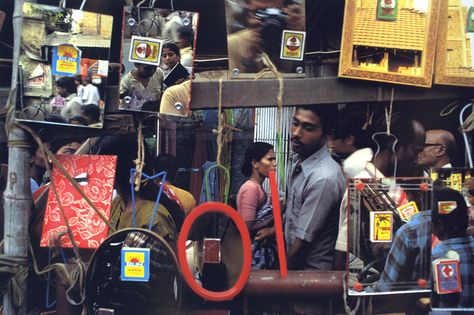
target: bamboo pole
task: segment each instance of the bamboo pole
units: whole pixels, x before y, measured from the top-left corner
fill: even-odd
[[[27,258],[28,254],[28,244],[29,240],[28,231],[28,227],[31,204],[30,171],[30,164],[29,144],[27,140],[26,133],[18,127],[12,127],[9,132],[9,151],[7,187],[4,196],[4,211],[5,215],[4,226],[4,252],[7,256]],[[15,106],[16,92],[15,88],[17,83],[22,23],[22,8],[24,0],[15,0],[15,5],[13,14],[14,44],[12,71],[12,101],[9,106]],[[3,296],[4,314],[9,315],[26,314],[27,295],[26,297],[27,288],[25,280],[20,287],[24,297],[22,305],[18,308],[14,306],[12,298],[8,292]]]

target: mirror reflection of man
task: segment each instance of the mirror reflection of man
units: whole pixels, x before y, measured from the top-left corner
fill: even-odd
[[[159,102],[161,98],[161,87],[164,76],[161,70],[157,69],[157,66],[139,63],[135,63],[135,68],[123,76],[120,83],[120,88],[121,108],[127,108],[140,109],[144,102]],[[130,98],[127,103],[126,97]]]
[[[305,31],[304,7],[292,0],[244,0],[246,28],[228,35],[229,67],[231,70],[237,68],[242,73],[255,73],[265,68],[262,59],[262,52],[265,51],[270,57],[280,71],[295,72],[295,69],[291,69],[295,62],[290,61],[283,65],[279,59],[280,48],[282,35],[283,30]]]
[[[418,164],[426,170],[428,170],[433,167],[434,168],[448,168],[452,167],[451,162],[451,158],[453,157],[455,150],[455,139],[452,133],[446,130],[430,130],[426,132],[426,139],[423,150],[418,156]]]

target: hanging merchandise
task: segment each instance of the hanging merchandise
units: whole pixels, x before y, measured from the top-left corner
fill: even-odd
[[[441,1],[440,6],[439,24],[436,48],[435,79],[436,84],[459,86],[474,87],[474,19],[474,0],[460,0],[458,1]]]
[[[149,7],[141,7],[142,1],[135,7],[125,7],[122,43],[122,54],[123,70],[120,82],[120,101],[119,108],[123,110],[148,112],[184,116],[188,116],[191,93],[191,86],[193,74],[193,62],[195,54],[195,40],[197,33],[198,12],[179,11]]]
[[[284,73],[284,77],[304,77],[304,50],[306,37],[305,28],[305,0],[293,0],[284,2],[272,0],[266,1],[264,5],[258,5],[242,0],[226,0],[227,45],[228,47],[229,67],[231,78],[238,79],[255,78],[256,74],[267,67],[262,54],[266,54],[279,72]]]
[[[448,1],[435,0],[417,1],[383,0],[375,0],[371,1],[345,1],[344,22],[339,69],[339,77],[359,79],[427,87],[431,87],[432,83],[435,50],[432,46],[436,41],[438,26],[439,3]]]
[[[108,235],[108,226],[84,199],[57,167],[54,167],[51,177],[51,181],[41,238],[40,246],[50,246],[73,247],[73,242],[80,248],[97,248]],[[57,159],[63,166],[66,171],[81,188],[85,194],[93,203],[96,208],[108,219],[110,214],[117,158],[113,156],[87,155],[58,155]],[[71,229],[74,240],[71,240],[67,233],[67,225]]]
[[[22,5],[21,47],[19,57],[19,99],[16,117],[22,121],[31,121],[52,124],[61,124],[78,127],[70,122],[72,117],[83,116],[87,120],[81,127],[101,128],[107,95],[106,87],[107,83],[109,55],[111,45],[113,16],[60,7],[56,7],[27,2]],[[87,118],[82,109],[82,105],[97,104],[100,112],[97,121]],[[102,64],[100,76],[97,76],[98,63]],[[56,117],[53,123],[49,118],[52,114]]]

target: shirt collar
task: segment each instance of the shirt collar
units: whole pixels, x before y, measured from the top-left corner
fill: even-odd
[[[311,155],[300,163],[302,171],[306,176],[320,161],[329,156],[329,153],[326,147],[327,146],[324,146]],[[296,160],[297,164],[300,159],[299,155],[297,153],[296,158]]]
[[[77,96],[76,93],[72,93],[70,94],[66,97],[64,98],[68,101],[72,99]]]

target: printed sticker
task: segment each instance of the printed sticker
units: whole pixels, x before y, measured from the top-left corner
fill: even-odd
[[[149,280],[150,248],[122,248],[121,255],[121,281],[141,281],[146,282]]]
[[[159,66],[161,61],[162,40],[151,38],[132,36],[130,48],[129,61],[133,63],[141,63]]]
[[[282,34],[282,39],[280,59],[295,60],[302,61],[304,57],[305,36],[305,32],[296,31],[284,30]]]

